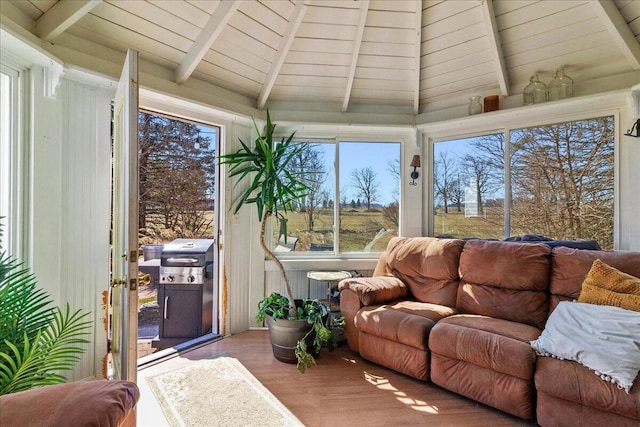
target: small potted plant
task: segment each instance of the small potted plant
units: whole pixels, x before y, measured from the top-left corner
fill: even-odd
[[[220,163],[228,165],[230,177],[238,177],[235,186],[242,182],[248,182],[248,187],[236,200],[232,212],[237,213],[244,205],[255,204],[260,222],[260,245],[266,255],[276,263],[284,283],[285,296],[275,293],[267,297],[259,303],[257,320],[267,320],[274,356],[279,360],[298,364],[298,368],[302,371],[316,363],[312,353],[316,354],[324,343],[331,349],[335,348],[332,331],[326,325],[325,319],[330,316],[328,308],[316,300],[306,300],[296,303],[283,265],[266,243],[265,232],[269,218],[274,217],[283,220],[285,213],[293,210],[293,202],[305,197],[310,190],[302,174],[289,171],[286,166],[306,147],[293,141],[294,133],[278,142],[274,140],[274,125],[267,108],[264,134],[260,131],[254,119],[253,123],[257,136],[253,149],[240,139],[241,148],[235,152],[220,156]],[[286,221],[282,222],[284,236],[287,236]]]

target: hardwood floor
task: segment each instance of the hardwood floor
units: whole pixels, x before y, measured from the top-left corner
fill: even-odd
[[[272,355],[267,331],[246,331],[190,351],[156,365],[141,369],[138,374],[138,381],[141,391],[141,398],[138,408],[138,426],[154,426],[167,425],[144,378],[155,373],[167,371],[186,364],[223,353],[236,358],[294,414],[307,426],[437,426],[535,426],[534,422],[526,422],[447,391],[431,384],[416,380],[366,361],[343,345],[333,352],[323,349],[316,365],[302,375],[295,366],[278,362]]]

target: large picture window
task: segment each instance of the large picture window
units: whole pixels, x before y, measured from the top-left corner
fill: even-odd
[[[610,116],[512,130],[508,133],[499,133],[470,138],[437,142],[434,146],[434,183],[433,190],[435,206],[434,235],[467,238],[493,238],[498,239],[529,234],[535,234],[554,239],[595,239],[604,248],[613,249],[614,159],[614,118]]]
[[[400,142],[325,141],[306,141],[301,143],[306,147],[290,165],[290,172],[303,174],[310,189],[309,195],[294,206],[294,211],[286,214],[283,220],[274,226],[273,240],[276,251],[295,254],[312,252],[316,255],[335,255],[341,253],[380,252],[384,250],[390,238],[399,234],[399,194]],[[286,223],[286,240],[284,223]]]

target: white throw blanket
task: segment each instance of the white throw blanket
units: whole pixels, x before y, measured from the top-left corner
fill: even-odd
[[[530,343],[539,355],[576,361],[592,370],[603,379],[614,383],[628,393],[640,369],[640,313],[615,307],[573,302],[560,302],[549,318],[545,328],[540,337]]]

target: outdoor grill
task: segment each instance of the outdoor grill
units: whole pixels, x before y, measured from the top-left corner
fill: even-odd
[[[164,246],[161,253],[159,275],[158,303],[160,312],[159,339],[152,345],[157,348],[166,348],[206,334],[212,332],[213,310],[214,266],[214,239],[177,239]]]

